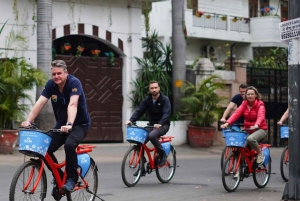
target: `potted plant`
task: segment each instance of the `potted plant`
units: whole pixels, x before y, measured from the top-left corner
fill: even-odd
[[[180,100],[182,107],[183,112],[187,113],[191,113],[193,117],[188,127],[188,140],[191,147],[208,147],[212,146],[214,136],[216,129],[213,125],[215,121],[218,121],[224,111],[223,107],[219,105],[221,101],[225,100],[226,98],[219,96],[216,91],[224,89],[225,86],[222,79],[219,76],[213,75],[202,81],[199,85],[195,86],[194,84],[188,82],[182,86],[181,91],[183,96]]]
[[[0,133],[0,153],[10,153],[13,149],[17,141],[18,135],[18,130],[13,130],[15,121],[20,121],[24,119],[24,113],[28,111],[28,104],[32,102],[28,94],[28,90],[32,90],[36,86],[40,86],[45,84],[46,80],[46,74],[42,71],[35,68],[27,62],[25,58],[21,57],[16,57],[8,58],[7,51],[3,58],[0,61]],[[6,40],[7,45],[6,49],[14,49],[12,44],[15,42],[20,44],[20,40],[24,39],[23,37],[16,34],[12,32]],[[3,55],[3,51],[1,54],[0,55]]]

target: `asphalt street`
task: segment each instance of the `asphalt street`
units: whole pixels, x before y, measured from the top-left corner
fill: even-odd
[[[252,177],[247,178],[241,182],[237,190],[232,193],[228,193],[223,187],[221,179],[220,161],[220,157],[223,146],[216,146],[209,148],[190,148],[189,145],[175,146],[177,154],[177,168],[173,179],[167,184],[162,184],[158,181],[154,172],[141,178],[139,182],[135,187],[129,188],[124,185],[121,178],[121,164],[124,154],[131,144],[127,143],[119,143],[109,144],[105,144],[94,144],[97,146],[90,155],[95,161],[98,167],[99,186],[97,194],[106,201],[118,201],[141,200],[145,201],[160,200],[168,200],[177,201],[181,200],[202,201],[215,201],[219,200],[228,201],[251,201],[255,200],[270,201],[280,201],[285,184],[281,178],[279,168],[279,164],[281,153],[284,148],[277,148],[271,147],[272,165],[272,173],[271,178],[267,186],[263,189],[259,189],[254,185]],[[24,161],[30,159],[15,150],[12,154],[6,155],[0,155],[1,178],[0,187],[1,200],[8,200],[8,194],[11,180],[16,170]],[[48,192],[45,201],[55,200],[50,195],[52,187],[51,182],[52,176],[47,169],[48,185]],[[64,157],[64,152],[61,148],[56,154],[60,162]]]

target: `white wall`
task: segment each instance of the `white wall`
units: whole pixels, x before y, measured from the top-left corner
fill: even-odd
[[[230,15],[240,17],[248,17],[248,8],[249,8],[248,4],[248,0],[201,0],[199,1],[198,2],[198,10],[201,11],[206,12],[217,13],[226,15]]]

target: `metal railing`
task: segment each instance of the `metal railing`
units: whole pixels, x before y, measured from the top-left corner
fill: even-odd
[[[205,14],[200,17],[194,15],[193,18],[193,26],[198,27],[213,29],[218,30],[224,30],[238,32],[250,33],[250,21],[246,21],[245,18],[238,18],[233,16],[225,15],[222,16],[218,14]]]

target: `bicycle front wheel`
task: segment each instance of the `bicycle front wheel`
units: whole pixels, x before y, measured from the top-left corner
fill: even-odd
[[[255,185],[259,188],[264,188],[267,184],[270,178],[271,170],[271,158],[270,156],[267,165],[262,164],[260,165],[255,164],[254,167],[253,178]],[[256,161],[255,162],[256,164]]]
[[[167,158],[167,161],[165,165],[161,166],[156,166],[156,175],[158,179],[161,183],[167,183],[171,180],[175,173],[176,167],[176,152],[173,146],[171,144],[170,152]]]
[[[225,161],[222,172],[222,182],[225,189],[229,192],[234,192],[237,188],[238,187],[241,180],[242,168],[241,162],[238,166],[238,155],[236,154],[231,154]]]
[[[46,175],[44,170],[35,190],[34,191],[34,186],[36,183],[38,179],[38,175],[40,171],[40,165],[38,162],[32,161],[27,161],[18,168],[14,176],[13,177],[10,188],[9,197],[9,201],[22,201],[26,200],[39,201],[43,201],[46,196],[47,190],[47,180]]]
[[[98,170],[96,165],[93,159],[91,157],[91,162],[90,167],[84,178],[80,177],[79,178],[78,183],[78,187],[80,187],[80,185],[85,185],[85,181],[87,183],[87,187],[85,188],[81,188],[71,193],[72,200],[75,201],[94,201],[97,193],[98,187]]]
[[[283,150],[281,157],[280,164],[280,170],[282,178],[285,182],[288,182],[289,176],[289,150],[287,145]]]
[[[231,155],[232,152],[234,148],[233,147],[229,147],[225,146],[221,154],[221,164],[220,162],[221,166],[221,172],[223,169],[224,163],[229,155]]]
[[[141,168],[142,162],[141,158],[138,157],[141,149],[140,148],[139,146],[133,146],[129,148],[129,149],[125,154],[122,162],[121,171],[122,179],[125,185],[129,187],[131,187],[135,186],[138,182],[141,176]]]

